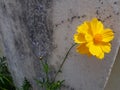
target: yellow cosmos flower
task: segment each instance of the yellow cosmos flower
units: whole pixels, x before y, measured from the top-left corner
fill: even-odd
[[[74,34],[74,42],[78,44],[77,49],[76,47],[76,51],[80,53],[80,54],[84,54],[96,56],[97,58],[102,59],[104,58],[104,53],[109,53],[111,50],[111,46],[110,41],[113,40],[114,36],[114,34],[112,30],[108,28],[104,28],[104,26],[100,20],[99,22],[97,18],[94,18],[90,21],[86,21],[82,24],[77,27],[77,32],[78,33]]]

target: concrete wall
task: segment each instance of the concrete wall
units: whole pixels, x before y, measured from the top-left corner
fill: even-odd
[[[110,54],[106,54],[105,57],[106,58],[102,61],[100,61],[93,57],[89,57],[76,53],[75,48],[73,48],[63,68],[63,70],[62,74],[59,75],[58,79],[65,79],[65,90],[103,90],[106,84],[111,70],[116,57],[119,45],[119,39],[118,41],[120,34],[120,29],[118,28],[120,23],[119,18],[120,20],[119,11],[120,6],[119,8],[120,3],[119,1],[111,0],[64,0],[54,0],[53,9],[53,22],[54,28],[53,41],[56,48],[53,51],[53,53],[51,58],[49,61],[54,67],[58,68],[65,54],[73,42],[73,35],[76,31],[76,26],[80,24],[85,20],[89,20],[95,17],[99,18],[104,23],[105,27],[109,27],[112,28],[115,33],[115,38],[113,42],[112,43],[112,50]],[[116,3],[117,1],[117,5]]]
[[[120,90],[120,48],[119,51],[117,55],[116,60],[112,69],[112,71],[107,84],[105,88],[105,90]]]
[[[7,57],[9,69],[14,79],[14,81],[17,87],[21,87],[22,84],[25,77],[32,85],[33,86],[33,90],[38,90],[37,84],[36,83],[34,79],[40,79],[45,76],[44,75],[41,71],[41,66],[39,61],[39,57],[41,56],[45,56],[44,59],[45,61],[51,52],[51,48],[52,44],[51,45],[52,39],[52,23],[50,23],[50,19],[49,16],[51,16],[49,12],[50,11],[49,9],[51,5],[52,1],[52,0],[48,1],[50,0],[0,0],[0,43],[2,47],[4,55]]]
[[[55,70],[57,70],[64,56],[69,48],[73,42],[73,36],[76,31],[76,26],[80,24],[85,20],[90,20],[94,17],[98,18],[104,23],[105,27],[110,27],[115,33],[115,38],[112,42],[112,50],[110,54],[106,54],[104,60],[100,61],[93,57],[88,57],[78,54],[75,50],[75,46],[72,50],[62,70],[63,71],[56,79],[65,79],[64,88],[63,86],[62,90],[103,90],[106,85],[109,78],[110,73],[114,63],[117,55],[120,42],[119,37],[120,39],[120,28],[119,30],[120,22],[120,0],[0,0],[0,40],[4,55],[7,57],[10,70],[14,79],[15,84],[20,87],[25,76],[30,82],[33,86],[33,90],[39,90],[33,78],[41,79],[45,75],[41,71],[41,66],[38,60],[39,56],[43,56]],[[113,69],[112,73],[115,70]]]

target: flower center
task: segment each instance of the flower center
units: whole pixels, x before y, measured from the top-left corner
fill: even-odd
[[[94,37],[94,43],[97,44],[101,43],[102,39],[102,35],[100,34],[96,34]]]

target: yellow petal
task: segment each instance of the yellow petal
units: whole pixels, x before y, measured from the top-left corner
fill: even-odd
[[[80,44],[79,47],[78,45],[76,49],[78,53],[79,52],[81,54],[88,54],[89,56],[89,52],[88,47],[87,49],[85,42],[84,44]]]
[[[101,33],[103,31],[104,27],[101,21],[97,21],[99,20],[97,18],[93,18],[91,22],[91,30],[93,35]]]
[[[98,21],[97,18],[93,18],[91,22],[90,21],[91,26],[91,29],[90,29],[92,33],[92,35],[95,35],[97,32],[97,25]]]
[[[86,21],[87,27],[88,25],[88,29],[87,33],[91,35],[92,37],[93,33],[91,27],[91,22],[90,21]]]
[[[91,42],[87,44],[87,46],[89,49],[90,53],[94,56],[95,56],[99,59],[103,59],[104,57],[104,52],[102,52],[102,48],[101,50],[100,46],[97,46],[93,44],[95,43]]]
[[[107,29],[103,31],[103,37],[102,41],[104,42],[108,42],[112,40],[113,40],[114,36],[114,34],[111,29]]]
[[[74,39],[75,43],[85,43],[86,42],[85,38],[85,34],[83,33],[76,33],[78,34],[74,34]]]
[[[93,39],[93,37],[89,34],[85,34],[85,38],[87,42],[91,42]]]
[[[102,49],[100,48],[101,47],[93,44],[89,44],[91,45],[87,45],[89,46],[89,50],[91,54],[95,56],[99,56],[102,52]]]
[[[104,53],[103,52],[101,53],[97,56],[96,55],[97,58],[102,60],[104,57]]]
[[[101,47],[102,51],[106,53],[109,53],[111,50],[111,44],[109,43],[104,43],[106,44],[102,44]]]
[[[85,21],[84,23],[78,26],[77,28],[77,32],[80,33],[86,33],[88,30],[88,26]]]
[[[97,33],[101,33],[104,29],[104,26],[101,21],[98,21],[96,31],[97,29]]]

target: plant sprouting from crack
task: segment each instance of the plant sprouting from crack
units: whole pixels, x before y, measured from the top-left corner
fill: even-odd
[[[43,62],[43,58],[41,56],[40,59],[43,69],[44,74],[45,72],[45,78],[42,78],[42,80],[36,80],[37,84],[44,90],[60,90],[65,80],[56,80],[56,78],[61,71],[62,68],[71,50],[76,44],[73,44],[69,49],[66,54],[61,64],[60,65],[60,66],[58,70],[55,74],[54,78],[52,80],[49,76],[50,68],[47,62]]]

